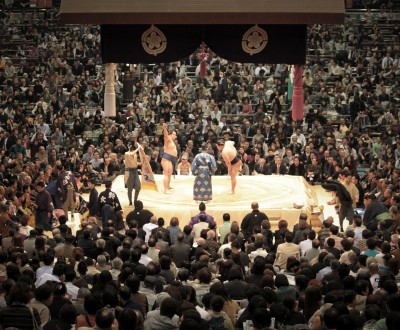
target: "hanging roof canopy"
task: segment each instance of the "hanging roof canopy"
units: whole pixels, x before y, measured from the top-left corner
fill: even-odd
[[[253,0],[249,1],[237,0],[174,0],[170,1],[152,0],[61,0],[61,24],[96,24],[100,25],[111,24],[291,24],[343,24],[345,15],[344,0]]]

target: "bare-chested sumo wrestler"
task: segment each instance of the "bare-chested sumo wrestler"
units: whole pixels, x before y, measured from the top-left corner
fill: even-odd
[[[164,146],[161,163],[163,169],[164,177],[163,183],[164,185],[164,193],[166,194],[170,193],[168,189],[171,189],[170,183],[173,172],[177,158],[177,148],[175,143],[176,137],[177,139],[176,131],[171,132],[171,134],[168,133],[168,126],[165,122],[163,125],[164,142]]]
[[[225,162],[228,169],[228,174],[231,178],[231,193],[234,194],[236,185],[236,177],[238,174],[242,165],[242,161],[237,155],[237,151],[234,145],[234,141],[229,141],[219,140],[217,145],[218,149],[222,151],[221,155]]]

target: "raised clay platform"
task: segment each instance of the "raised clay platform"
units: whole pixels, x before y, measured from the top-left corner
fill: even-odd
[[[288,221],[290,226],[296,223],[301,212],[307,212],[312,205],[318,205],[318,200],[315,193],[315,187],[309,185],[304,178],[292,176],[241,176],[237,177],[237,187],[234,195],[230,194],[230,179],[226,176],[212,176],[213,192],[213,201],[206,205],[207,212],[213,215],[218,225],[222,222],[222,215],[229,212],[232,220],[241,223],[243,217],[251,211],[251,202],[258,201],[261,211],[266,213],[275,227],[277,221],[284,219]],[[163,175],[154,175],[159,192],[142,189],[138,198],[143,202],[145,208],[150,210],[158,217],[163,217],[168,225],[170,219],[174,216],[178,217],[181,228],[189,222],[191,217],[199,212],[198,205],[193,202],[193,188],[194,176],[175,176],[171,181],[171,185],[174,189],[168,194],[163,194]],[[123,207],[125,216],[134,208],[128,205],[127,190],[124,186],[124,179],[122,175],[114,180],[112,189],[118,196]],[[303,205],[303,209],[295,209],[293,204]],[[103,186],[99,189],[99,191],[103,190]]]

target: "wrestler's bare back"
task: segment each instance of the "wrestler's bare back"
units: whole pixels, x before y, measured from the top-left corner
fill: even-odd
[[[226,141],[223,149],[221,153],[222,156],[226,163],[230,163],[236,156],[237,155],[237,151],[235,147],[234,146],[234,142],[232,141]]]
[[[243,163],[239,160],[232,165],[231,166],[231,162],[235,159],[237,155],[237,151],[234,145],[234,141],[226,141],[222,150],[221,155],[225,162],[228,169],[228,175],[230,176],[231,180],[231,191],[232,195],[235,191],[236,183],[236,177],[238,174]]]

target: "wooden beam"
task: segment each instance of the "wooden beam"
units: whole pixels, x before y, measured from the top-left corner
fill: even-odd
[[[61,5],[61,24],[187,24],[344,24],[345,9],[343,0],[257,0],[248,1],[238,0],[175,0],[171,1],[151,0],[62,0]]]

